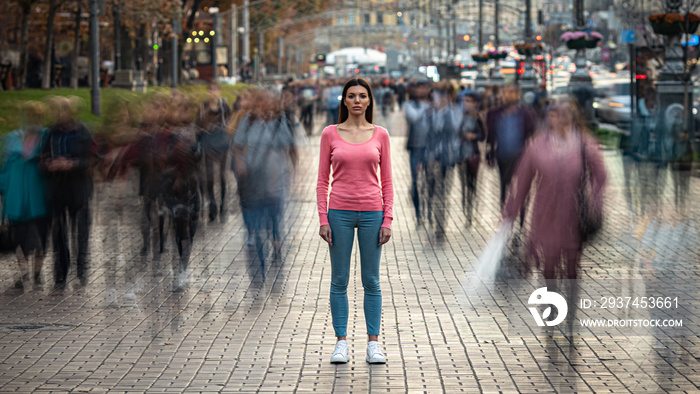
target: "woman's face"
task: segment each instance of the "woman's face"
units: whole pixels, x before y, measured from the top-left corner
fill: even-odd
[[[566,133],[570,125],[568,121],[564,115],[560,110],[550,110],[548,114],[548,121],[553,131],[561,133]]]
[[[561,117],[557,110],[553,110],[548,112],[548,121],[552,130],[556,131],[560,131],[561,129]]]
[[[347,90],[346,95],[344,102],[348,110],[349,115],[360,116],[364,115],[370,103],[370,99],[368,90],[362,86],[352,86]]]

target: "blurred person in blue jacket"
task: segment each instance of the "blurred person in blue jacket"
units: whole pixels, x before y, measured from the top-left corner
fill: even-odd
[[[249,245],[255,245],[260,262],[265,262],[264,243],[271,238],[274,249],[274,260],[281,259],[282,238],[282,221],[284,217],[284,203],[298,158],[293,128],[281,107],[281,98],[275,93],[268,90],[260,90],[251,91],[249,96],[256,105],[242,118],[234,137],[234,157],[237,161],[235,168],[240,187],[244,190],[241,196],[241,203],[244,215],[248,216],[247,223],[249,234]]]
[[[2,217],[9,219],[12,246],[17,256],[20,272],[20,277],[15,284],[15,288],[24,288],[24,282],[29,280],[28,270],[31,268],[30,257],[34,257],[33,279],[35,284],[41,284],[41,271],[45,255],[48,230],[50,226],[50,219],[45,190],[45,179],[39,167],[39,156],[46,139],[47,131],[42,125],[46,107],[40,102],[25,102],[20,107],[22,126],[6,136],[2,172],[0,172],[0,192],[3,196]]]

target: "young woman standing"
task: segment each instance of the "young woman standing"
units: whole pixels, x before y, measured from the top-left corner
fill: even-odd
[[[370,86],[364,79],[354,78],[345,83],[340,108],[339,124],[326,127],[321,136],[320,158],[317,188],[318,208],[321,224],[319,234],[330,246],[332,273],[330,297],[334,330],[338,340],[331,359],[331,363],[345,363],[349,361],[347,337],[348,303],[347,292],[353,243],[357,227],[364,292],[364,309],[368,338],[366,361],[370,363],[385,363],[386,359],[378,341],[380,327],[382,302],[379,275],[381,248],[391,237],[391,222],[393,218],[393,190],[389,136],[387,130],[372,124],[374,103]],[[332,167],[334,173],[329,199],[328,195],[330,171]]]

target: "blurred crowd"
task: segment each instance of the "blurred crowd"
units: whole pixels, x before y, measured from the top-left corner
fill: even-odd
[[[264,263],[270,251],[278,259],[281,247],[280,224],[283,214],[284,200],[297,158],[297,122],[294,114],[289,112],[288,91],[254,88],[244,91],[231,106],[221,95],[221,87],[213,81],[207,88],[207,97],[200,103],[180,91],[172,90],[170,94],[156,93],[139,105],[125,99],[114,101],[106,110],[103,129],[91,131],[78,118],[80,98],[54,96],[42,102],[25,102],[20,105],[21,127],[6,136],[0,188],[3,198],[3,238],[6,248],[16,252],[20,273],[14,287],[22,288],[31,283],[42,285],[42,269],[50,233],[54,259],[53,278],[57,287],[64,286],[73,260],[80,283],[85,284],[89,262],[89,247],[93,204],[103,204],[105,224],[115,230],[103,240],[120,251],[118,227],[124,220],[124,215],[136,199],[140,200],[141,255],[158,262],[172,238],[177,254],[172,263],[176,290],[188,284],[188,265],[194,239],[201,220],[215,221],[227,213],[227,173],[233,171],[237,184],[238,199],[248,233],[247,243]],[[129,187],[138,184],[137,191]]]
[[[21,127],[6,136],[0,184],[2,199],[3,230],[0,241],[16,253],[19,269],[18,288],[42,282],[42,268],[50,238],[54,256],[53,279],[57,286],[64,286],[73,260],[78,280],[85,284],[89,261],[89,247],[94,194],[126,196],[125,201],[140,201],[140,255],[157,262],[172,240],[177,254],[172,266],[176,288],[186,287],[191,248],[201,221],[225,218],[228,200],[238,201],[247,230],[246,243],[260,262],[280,258],[285,201],[298,157],[298,147],[320,126],[337,123],[344,79],[328,79],[317,81],[292,81],[266,88],[251,88],[240,93],[233,104],[222,97],[219,84],[209,83],[205,100],[195,100],[178,90],[156,93],[139,105],[124,99],[113,102],[106,108],[103,128],[91,131],[78,118],[80,99],[54,96],[42,102],[21,103]],[[407,81],[400,79],[379,79],[371,82],[376,110],[386,122],[396,109],[405,113],[411,180],[410,196],[417,222],[431,227],[438,240],[444,239],[451,213],[449,196],[453,178],[459,180],[461,207],[469,226],[477,214],[478,175],[482,163],[498,170],[500,185],[499,199],[504,221],[523,225],[527,209],[533,209],[529,248],[536,264],[548,270],[548,275],[576,276],[569,267],[577,265],[583,239],[575,235],[580,189],[592,189],[593,204],[602,205],[605,177],[602,156],[576,101],[553,102],[540,92],[522,99],[518,86],[491,87],[476,91],[451,82]],[[110,204],[105,225],[118,229],[129,209],[127,203]],[[688,194],[688,176],[673,177],[680,205]],[[116,236],[104,239],[117,251],[122,247]],[[237,185],[226,185],[231,171]],[[238,197],[227,196],[227,190],[236,190]],[[561,256],[570,263],[560,267]]]
[[[408,128],[407,148],[409,152],[412,183],[410,194],[418,224],[425,222],[433,230],[437,241],[442,240],[455,209],[450,207],[450,191],[453,179],[459,179],[462,209],[468,227],[476,214],[478,176],[481,162],[497,170],[500,186],[498,197],[506,226],[520,225],[512,240],[514,246],[519,246],[523,237],[527,210],[531,209],[526,248],[527,261],[542,271],[545,278],[576,278],[582,247],[594,236],[583,229],[582,221],[593,216],[602,224],[605,185],[607,177],[600,144],[591,131],[591,124],[581,109],[580,103],[573,97],[552,99],[543,91],[521,95],[518,85],[490,86],[475,91],[450,81],[436,83],[424,81],[409,83],[406,88],[407,100],[403,106]],[[684,155],[666,160],[642,160],[629,154],[623,137],[621,149],[626,186],[625,193],[630,211],[633,220],[638,239],[652,234],[664,219],[653,218],[664,208],[665,169],[670,168],[676,210],[672,225],[679,228],[686,209],[691,168]]]

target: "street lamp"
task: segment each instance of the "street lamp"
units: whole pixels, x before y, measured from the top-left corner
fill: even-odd
[[[526,52],[524,62],[524,72],[520,80],[520,86],[522,93],[534,92],[536,86],[536,82],[533,70],[531,57],[529,52]],[[525,4],[526,8],[525,15],[524,43],[527,44],[531,43],[531,37],[532,33],[531,28],[531,0],[525,0]],[[522,98],[526,98],[526,94],[523,94]]]
[[[218,35],[215,35],[215,32],[221,29],[220,16],[218,7],[210,7],[208,11],[213,17],[213,29],[210,33],[211,38],[211,48],[212,52],[211,56],[213,69],[213,78],[217,80],[218,74],[218,58],[217,54],[218,44]],[[207,43],[210,41],[208,37],[204,38],[204,42]],[[200,31],[201,36],[202,31]]]
[[[576,70],[572,75],[570,79],[570,89],[571,93],[578,103],[589,125],[595,126],[592,102],[595,94],[591,78],[586,68],[586,49],[577,49],[575,58]],[[573,14],[575,27],[579,31],[584,31],[586,25],[584,15],[584,7],[583,0],[574,0]]]
[[[101,116],[101,93],[99,83],[100,74],[99,73],[99,36],[98,13],[98,0],[90,0],[90,29],[91,51],[91,66],[92,70],[91,81],[91,113],[96,116]]]

